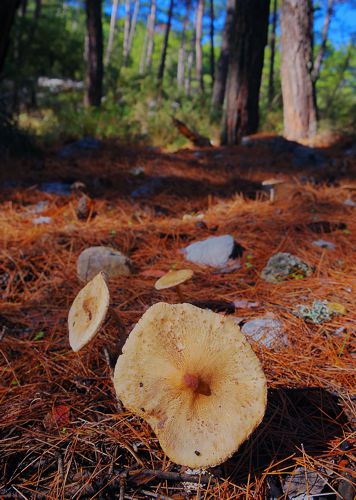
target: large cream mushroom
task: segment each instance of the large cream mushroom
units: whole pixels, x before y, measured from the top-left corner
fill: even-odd
[[[70,309],[68,317],[69,341],[71,347],[73,351],[77,352],[95,337],[105,319],[109,306],[110,296],[104,273],[100,272],[80,290],[73,303]]]
[[[236,324],[232,320],[210,311],[201,309],[190,304],[174,304],[158,303],[148,309],[134,328],[126,342],[115,368],[114,383],[117,395],[126,407],[144,418],[151,426],[156,434],[164,451],[171,460],[179,464],[195,468],[217,465],[231,456],[261,422],[265,411],[267,394],[266,379],[258,359]]]

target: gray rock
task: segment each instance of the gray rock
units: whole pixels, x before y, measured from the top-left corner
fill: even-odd
[[[293,149],[292,165],[296,168],[300,169],[309,168],[322,168],[328,165],[329,161],[327,157],[323,154],[314,148],[308,147],[303,145],[299,145]]]
[[[139,176],[144,174],[145,172],[145,167],[143,166],[135,166],[129,170],[129,173],[134,176]]]
[[[127,275],[131,274],[130,265],[131,263],[129,258],[117,250],[110,247],[100,246],[90,247],[81,252],[77,261],[77,273],[80,280],[86,282],[92,279],[97,274],[102,271],[110,278],[122,275]]]
[[[313,245],[317,246],[324,249],[334,250],[336,247],[337,246],[333,243],[326,240],[321,239],[313,241]]]
[[[146,183],[132,191],[131,196],[131,197],[136,198],[146,197],[153,196],[158,190],[162,188],[163,184],[163,182],[162,178],[158,177],[154,178],[153,178]]]
[[[301,317],[306,321],[315,324],[321,324],[331,320],[332,316],[338,314],[330,308],[328,301],[324,300],[314,300],[311,306],[302,304],[298,304],[293,312],[297,317]]]
[[[270,258],[265,268],[261,271],[261,278],[270,283],[278,283],[286,279],[291,278],[297,279],[307,277],[311,275],[313,271],[313,267],[303,261],[298,257],[288,253],[280,252]]]
[[[64,182],[60,181],[56,181],[52,182],[46,182],[40,183],[38,189],[42,192],[43,192],[51,194],[64,195],[69,195],[71,192],[71,184],[69,183]]]
[[[352,207],[356,207],[356,202],[354,201],[350,198],[346,199],[343,203],[344,205]]]
[[[356,144],[353,145],[346,150],[344,154],[346,155],[344,156],[355,157],[356,155]]]
[[[292,475],[287,475],[282,484],[283,492],[289,499],[298,500],[307,500],[319,495],[322,491],[327,483],[327,480],[323,477],[327,475],[326,469],[319,467],[317,472],[308,470],[303,467],[297,467]]]
[[[40,216],[33,219],[32,218],[32,223],[35,225],[49,224],[51,223],[53,219],[50,217],[44,216]]]
[[[271,314],[262,317],[256,318],[245,323],[241,329],[242,333],[254,341],[268,348],[282,347],[288,345],[288,341],[282,323]]]
[[[76,141],[66,145],[58,151],[58,156],[61,158],[70,158],[76,156],[84,156],[89,153],[98,150],[101,146],[101,141],[90,136],[86,136]]]

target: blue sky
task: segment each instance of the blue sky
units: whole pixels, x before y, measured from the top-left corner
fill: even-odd
[[[335,0],[334,12],[329,31],[329,37],[336,46],[345,45],[347,44],[352,34],[356,35],[356,0]],[[316,34],[320,33],[323,25],[327,2],[327,0],[314,0],[314,5],[321,7],[316,11],[314,24]],[[227,3],[221,0],[216,0],[216,7],[217,16],[216,21],[216,28],[217,32],[222,28],[224,21],[225,14],[223,6]],[[180,24],[177,18],[177,13],[180,17],[185,13],[182,7],[183,1],[174,0],[176,5],[175,10],[174,22],[173,26],[176,30],[180,28]],[[158,0],[157,2],[159,7],[158,20],[164,22],[165,18],[165,13],[161,11],[168,9],[169,0]],[[140,18],[144,20],[148,12],[149,1],[140,3],[145,5],[140,7]],[[109,15],[111,11],[111,0],[104,0],[105,8],[105,12]],[[118,15],[120,17],[124,15],[124,7],[123,2],[121,2]],[[205,23],[207,29],[208,18]],[[217,37],[217,44],[219,41],[219,37]]]
[[[342,45],[346,45],[349,41],[351,35],[356,35],[356,1],[352,0],[348,0],[350,1],[336,2],[334,9],[334,13],[329,30],[329,37],[337,46]],[[317,32],[321,32],[324,20],[326,0],[323,0],[319,2],[324,8],[315,14],[315,29]]]

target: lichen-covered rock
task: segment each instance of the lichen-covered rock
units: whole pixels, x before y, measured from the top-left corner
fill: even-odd
[[[90,247],[81,252],[77,261],[77,273],[80,280],[86,282],[90,280],[101,271],[105,272],[108,278],[115,277],[121,275],[127,275],[131,274],[130,267],[130,262],[129,258],[117,250],[110,247],[100,246],[96,246],[94,247]]]
[[[294,311],[295,315],[302,318],[306,321],[310,323],[317,324],[321,324],[327,321],[331,321],[332,316],[337,315],[342,315],[346,314],[346,308],[341,304],[333,302],[329,302],[325,300],[314,300],[311,306],[301,304],[297,305]]]
[[[261,277],[266,281],[272,283],[277,283],[289,279],[301,279],[310,276],[313,271],[313,267],[303,261],[299,258],[289,253],[279,252],[270,258],[266,266],[261,273]]]

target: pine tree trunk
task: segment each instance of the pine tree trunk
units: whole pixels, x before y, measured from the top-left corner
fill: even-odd
[[[110,22],[109,34],[109,38],[105,57],[105,65],[109,64],[111,54],[113,46],[114,37],[116,22],[117,12],[118,10],[119,0],[113,0],[111,15]]]
[[[140,67],[139,71],[140,75],[144,74],[146,70],[146,66],[149,70],[152,64],[152,59],[154,39],[154,34],[156,11],[156,0],[151,0],[150,12],[148,16],[145,34],[144,41],[140,63]]]
[[[23,18],[26,14],[27,10],[27,2],[28,4],[27,0],[21,0],[21,14]]]
[[[154,35],[155,31],[156,11],[157,7],[156,2],[156,0],[151,0],[151,4],[150,21],[148,32],[147,53],[147,59],[146,64],[147,70],[150,70],[152,66],[153,53],[154,47]]]
[[[215,76],[215,58],[214,39],[214,23],[215,19],[214,8],[214,0],[210,0],[210,71],[212,86],[213,88]]]
[[[159,85],[162,83],[164,75],[166,59],[168,44],[170,31],[171,27],[173,11],[174,4],[174,0],[170,0],[169,8],[168,13],[165,32],[162,50],[160,63],[157,78]]]
[[[19,6],[20,2],[19,0],[1,0],[0,5],[0,75],[1,75],[4,65],[10,37],[9,37],[11,29],[13,25],[14,20],[16,11]]]
[[[185,93],[188,97],[191,93],[191,88],[192,74],[194,59],[195,36],[195,30],[193,30],[193,31],[190,50],[189,49],[187,60],[187,69],[185,81]]]
[[[227,11],[222,37],[221,52],[218,60],[216,73],[214,83],[212,99],[212,108],[219,111],[222,107],[224,99],[229,59],[230,48],[234,17],[235,7],[235,0],[227,0]]]
[[[268,92],[268,107],[271,108],[274,97],[274,72],[275,50],[276,35],[277,13],[277,0],[273,0],[273,4],[272,23],[270,38],[270,65],[269,69]]]
[[[180,89],[184,86],[185,69],[186,49],[186,33],[188,26],[190,14],[191,6],[191,1],[189,0],[186,5],[186,11],[183,23],[179,53],[178,57],[177,74],[177,84]]]
[[[199,87],[202,93],[204,91],[203,70],[203,65],[202,42],[202,25],[204,9],[204,0],[198,0],[196,15],[196,27],[195,25],[196,33],[195,41],[196,63],[196,72],[197,80],[199,84]]]
[[[125,17],[124,30],[123,51],[123,58],[124,64],[126,63],[129,43],[130,30],[131,18],[131,4],[130,0],[125,0]]]
[[[42,0],[36,0],[35,4],[34,19],[37,20],[39,19],[42,8]]]
[[[316,133],[317,123],[315,96],[312,79],[313,64],[312,59],[312,9],[311,0],[281,0],[281,39],[282,47],[281,70],[284,124],[284,134],[287,139],[294,140],[313,137]]]
[[[86,16],[87,30],[86,53],[86,88],[84,102],[86,106],[100,106],[102,94],[103,68],[103,44],[101,12],[102,3],[101,0],[86,0]]]
[[[126,57],[125,61],[125,65],[126,64],[129,57],[133,42],[134,35],[135,33],[138,15],[140,1],[139,0],[135,0],[134,9],[133,15],[130,24],[130,28],[128,44]]]
[[[243,136],[256,132],[258,128],[259,118],[259,94],[264,56],[264,49],[267,42],[269,7],[269,0],[236,0],[236,13],[234,17],[234,25],[225,95],[225,104],[222,137],[222,144],[238,144]]]
[[[141,55],[139,70],[139,74],[142,75],[144,74],[146,65],[147,52],[148,36],[148,32],[150,20],[150,13],[147,18],[146,28],[145,33],[143,45]]]

